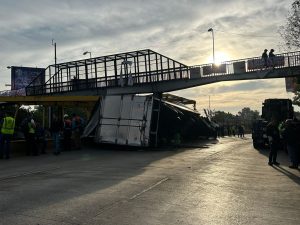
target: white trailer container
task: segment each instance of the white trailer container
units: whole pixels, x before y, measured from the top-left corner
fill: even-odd
[[[91,118],[84,131],[83,138],[93,134],[95,143],[104,143],[122,145],[146,147],[151,146],[155,147],[161,144],[171,144],[194,138],[205,137],[216,137],[215,129],[210,122],[200,116],[198,112],[185,106],[180,103],[172,103],[163,99],[157,98],[152,94],[146,96],[136,95],[120,95],[104,96],[100,101],[93,113]],[[178,98],[171,97],[174,99],[183,99]],[[182,100],[180,101],[187,102]]]
[[[129,95],[118,95],[116,96],[106,96],[99,101],[101,101],[84,132],[83,136],[87,136],[92,131],[96,129],[94,138],[96,143],[105,143],[135,146],[149,146],[150,140],[150,129],[152,113],[153,99],[152,95],[147,96]]]

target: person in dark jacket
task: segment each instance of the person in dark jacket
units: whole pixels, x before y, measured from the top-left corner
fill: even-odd
[[[53,120],[52,121],[50,130],[52,134],[54,147],[54,151],[53,154],[55,155],[59,155],[61,153],[60,146],[60,136],[63,126],[63,124],[61,120],[60,120],[55,116],[53,116]]]
[[[273,117],[271,122],[267,125],[267,134],[269,142],[270,151],[269,156],[269,160],[268,165],[272,166],[273,165],[279,165],[281,164],[277,162],[277,152],[280,145],[280,136],[278,127],[279,123],[277,119]]]
[[[46,152],[47,143],[45,130],[43,126],[41,126],[43,125],[37,122],[36,125],[36,136],[37,150],[38,154],[41,153],[41,154],[45,154]]]
[[[72,119],[72,128],[74,141],[74,145],[75,149],[81,149],[81,135],[83,131],[83,120],[78,114],[77,116],[74,112]]]
[[[299,139],[299,129],[292,119],[288,119],[285,123],[285,127],[282,133],[283,138],[284,138],[287,145],[287,148],[291,164],[289,167],[295,169],[297,169],[299,165]]]
[[[64,125],[63,129],[64,141],[64,150],[67,151],[71,150],[71,145],[72,141],[71,143],[72,131],[72,122],[69,117],[69,115],[65,114],[64,117]]]
[[[266,48],[262,54],[262,58],[264,65],[265,68],[269,67],[268,66],[268,56],[267,51],[268,51]]]
[[[269,63],[274,69],[275,65],[275,56],[274,51],[276,50],[272,49],[271,49],[269,53]]]

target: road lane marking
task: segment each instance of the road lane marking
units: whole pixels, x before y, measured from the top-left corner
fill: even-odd
[[[138,197],[146,192],[147,192],[159,185],[164,182],[168,180],[170,178],[166,177],[164,178],[153,185],[149,187],[146,189],[145,189],[137,194],[131,197],[129,200],[132,200]]]
[[[32,175],[42,174],[55,170],[59,169],[61,167],[53,167],[55,168],[45,169],[47,170],[31,171],[27,172],[18,174],[5,177],[0,177],[0,181],[4,181],[17,178],[22,177],[26,177]]]

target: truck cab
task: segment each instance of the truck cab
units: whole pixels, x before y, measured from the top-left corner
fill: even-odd
[[[267,124],[273,119],[271,118],[275,118],[280,122],[287,120],[285,119],[293,118],[294,114],[293,106],[292,105],[292,101],[289,99],[267,99],[263,102],[262,107],[262,112],[261,119],[254,121],[252,128],[252,134],[253,144],[254,148],[264,147],[268,145],[268,141],[266,131]]]

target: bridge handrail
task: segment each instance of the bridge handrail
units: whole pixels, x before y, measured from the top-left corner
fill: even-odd
[[[124,74],[120,73],[120,66],[122,72],[122,65],[118,64],[119,68],[117,70],[115,64],[107,65],[100,64],[96,66],[96,62],[89,64],[78,66],[74,68],[58,68],[58,71],[46,82],[41,85],[30,85],[26,87],[26,91],[27,95],[31,95],[48,94],[72,91],[79,90],[77,91],[87,90],[92,88],[101,89],[110,87],[129,86],[144,83],[142,84],[167,81],[177,79],[193,79],[192,74],[192,69],[200,69],[200,74],[195,78],[201,78],[213,76],[223,76],[242,73],[253,72],[260,70],[265,69],[261,57],[257,56],[257,57],[225,61],[218,65],[213,63],[198,65],[187,67],[180,63],[177,67],[158,67],[157,64],[157,58],[150,58],[146,61],[142,61],[142,66],[149,67],[149,71],[141,71],[137,70],[136,73],[128,73]],[[296,66],[300,66],[300,51],[277,54],[273,66],[276,68],[284,68]],[[160,64],[169,63],[169,59],[161,59]],[[72,79],[73,75],[76,73],[77,80]],[[52,69],[50,64],[47,69],[48,70]],[[118,74],[113,74],[116,70]],[[99,74],[97,78],[97,70]],[[129,84],[130,78],[132,82]],[[92,65],[94,65],[94,72]]]
[[[218,63],[217,64],[217,65],[230,64],[237,62],[241,62],[256,59],[262,59],[261,56],[256,56],[254,57],[246,58],[233,60],[229,60]],[[295,51],[293,52],[292,52],[276,54],[276,56],[294,56],[299,55],[300,58],[300,51]],[[215,63],[209,63],[205,64],[201,64],[190,66],[190,68],[196,68],[206,66],[212,65]]]
[[[260,57],[255,57],[236,60],[226,61],[219,64],[214,64],[212,63],[193,66],[189,67],[191,76],[192,79],[196,78],[207,77],[224,76],[243,73],[262,71],[262,70],[276,68],[288,68],[298,66],[300,66],[300,51],[293,52],[277,54],[274,58],[270,58],[266,61]]]
[[[48,66],[47,69],[50,77],[43,85],[39,85],[36,80],[26,87],[27,94],[31,94],[32,92],[45,92],[42,90],[37,90],[51,87],[62,87],[67,84],[72,82],[73,78],[77,80],[86,80],[85,83],[96,82],[103,82],[103,78],[98,79],[98,77],[105,77],[105,86],[112,86],[108,82],[113,79],[117,80],[119,76],[121,76],[123,68],[123,75],[130,73],[128,69],[129,68],[128,64],[123,62],[130,62],[130,70],[133,69],[132,77],[140,82],[152,82],[171,79],[172,75],[176,78],[184,78],[188,77],[189,71],[189,67],[175,60],[169,58],[149,49],[141,50],[105,56],[62,63],[54,65],[55,72],[52,76],[50,68],[53,68],[53,65]],[[157,75],[157,78],[153,77]],[[91,79],[91,81],[87,80]]]
[[[134,84],[160,82],[164,80],[161,76],[168,76],[168,80],[180,79],[174,73],[173,76],[169,76],[170,75],[168,70],[164,70],[160,71],[152,71],[151,74],[145,72],[141,73],[137,76],[132,75],[131,79],[133,80],[132,84],[128,84],[129,80],[130,74],[123,76],[124,85],[120,84],[120,79],[121,79],[120,75],[116,76],[112,75],[112,76],[92,78],[87,80],[86,79],[70,80],[58,83],[47,83],[40,85],[28,87],[26,89],[27,95],[35,95],[48,94],[60,92],[77,91],[89,90],[91,88],[103,89],[109,87],[127,86],[131,86]],[[186,74],[181,77],[187,79],[189,74],[186,70]],[[180,73],[180,71],[178,68],[174,71]],[[151,80],[148,79],[151,78]]]

